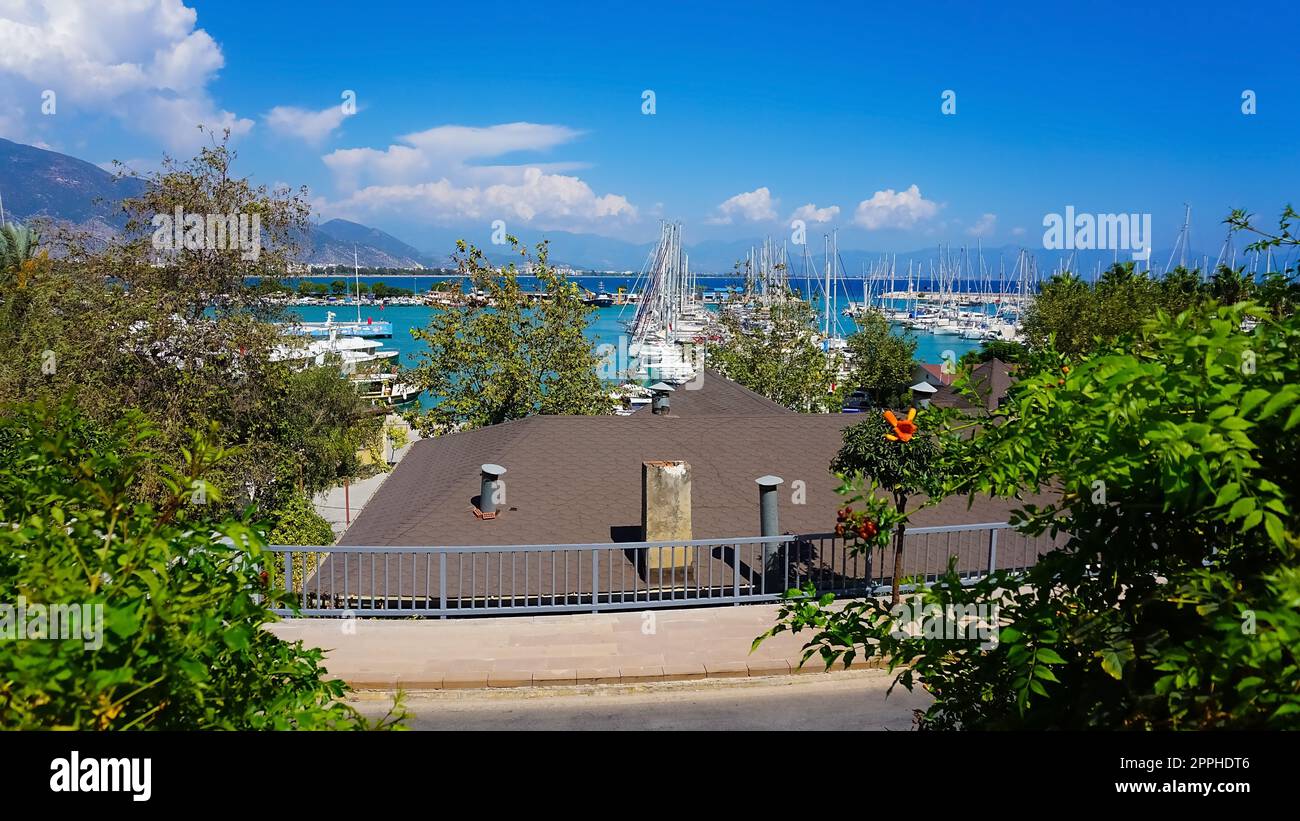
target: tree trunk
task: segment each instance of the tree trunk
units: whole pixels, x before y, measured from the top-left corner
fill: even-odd
[[[891,606],[899,604],[900,600],[900,570],[902,562],[904,547],[904,541],[906,525],[900,523],[895,535],[894,558],[894,566],[892,584]]]
[[[901,576],[900,571],[903,557],[906,522],[900,522],[895,533],[894,556],[894,561],[892,577],[891,606],[900,604],[900,582]],[[896,510],[900,513],[904,512],[906,507],[906,500],[896,496]]]

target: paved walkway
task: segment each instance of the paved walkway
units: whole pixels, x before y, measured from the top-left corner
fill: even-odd
[[[849,671],[825,674],[626,685],[597,685],[517,689],[444,690],[411,692],[404,698],[405,726],[414,730],[494,731],[643,730],[786,730],[791,731],[912,730],[914,711],[926,709],[933,700],[919,688],[913,693],[899,686],[887,694],[894,676],[882,670]],[[350,703],[372,720],[384,717],[392,706],[391,693],[355,693]]]
[[[368,619],[291,619],[268,627],[278,636],[325,649],[328,673],[359,689],[441,689],[623,683],[780,675],[797,672],[822,673],[825,666],[815,657],[800,671],[801,645],[813,634],[782,634],[768,640],[750,654],[752,640],[775,624],[778,605],[750,605],[738,607],[698,608],[621,613],[422,620]]]

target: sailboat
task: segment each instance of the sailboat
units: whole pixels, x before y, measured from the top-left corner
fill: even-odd
[[[677,384],[689,381],[702,369],[702,351],[695,351],[696,339],[711,321],[705,309],[694,302],[694,279],[690,271],[688,258],[681,247],[681,223],[662,222],[660,241],[648,258],[643,274],[645,281],[635,315],[629,324],[630,336],[629,353],[637,362],[635,376],[639,379]]]

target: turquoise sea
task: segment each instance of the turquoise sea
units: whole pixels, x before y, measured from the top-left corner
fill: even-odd
[[[361,320],[388,321],[393,325],[393,338],[381,340],[385,348],[399,350],[398,362],[403,367],[414,367],[418,362],[418,353],[424,348],[424,344],[412,338],[410,330],[426,326],[435,308],[427,306],[394,306],[362,305],[360,314]],[[631,319],[636,306],[615,306],[597,309],[589,326],[588,335],[595,345],[608,343],[618,348],[621,336],[625,334],[624,322]],[[917,338],[917,360],[926,363],[941,363],[945,351],[952,351],[956,357],[979,347],[979,342],[953,336],[922,333],[913,335]],[[345,303],[332,306],[318,305],[290,306],[289,311],[307,322],[324,322],[328,311],[334,311],[337,321],[356,321],[357,309],[355,304]],[[384,277],[360,277],[367,284],[382,281],[391,286],[427,291],[434,277]],[[615,278],[579,278],[583,286],[598,292],[603,286],[609,290],[630,284]],[[838,319],[840,333],[846,336],[856,329],[853,319],[840,315]],[[840,294],[840,306],[848,305],[850,299],[849,294]],[[908,331],[900,326],[894,326],[895,333],[903,334]],[[427,405],[429,397],[421,397],[421,405]],[[717,287],[722,288],[726,281],[718,281]]]

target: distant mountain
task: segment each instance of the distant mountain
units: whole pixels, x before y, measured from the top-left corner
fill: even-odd
[[[77,158],[0,138],[0,194],[7,219],[21,221],[42,217],[70,223],[96,232],[120,230],[126,223],[119,204],[122,199],[139,195],[147,184],[136,178],[118,178],[101,168]]]
[[[0,195],[7,220],[24,222],[41,217],[70,224],[99,237],[107,238],[125,228],[125,217],[119,205],[123,199],[137,196],[145,190],[148,182],[135,178],[118,178],[98,166],[71,156],[0,138]],[[427,261],[420,251],[382,231],[336,218],[321,225],[312,225],[301,241],[305,263],[352,265],[354,243],[359,264],[370,267],[418,268]]]
[[[426,267],[426,256],[417,249],[380,230],[341,219],[333,219],[319,225],[313,225],[303,249],[310,248],[303,261],[313,264],[326,264],[351,265],[354,260],[354,246],[358,263],[366,267],[410,268]]]
[[[119,201],[140,194],[148,183],[134,178],[119,179],[101,168],[77,158],[0,138],[0,193],[7,218],[22,221],[40,217],[69,222],[98,236],[109,237],[125,225]],[[419,243],[428,251],[422,251],[381,230],[341,219],[311,226],[302,241],[303,263],[351,265],[355,243],[359,264],[368,267],[416,268],[450,266],[456,240],[462,238],[480,247],[494,265],[515,259],[502,247],[491,244],[491,229],[484,225],[473,229],[436,227],[420,229]],[[520,235],[530,243],[548,239],[551,262],[583,270],[604,271],[641,271],[654,243],[635,243],[597,235],[559,231],[529,231]],[[857,278],[889,259],[900,282],[905,284],[909,264],[926,275],[938,266],[939,248],[935,246],[913,251],[893,253],[841,248],[840,256],[846,277]],[[762,239],[756,237],[731,240],[714,239],[686,245],[692,270],[702,273],[730,273]],[[1060,252],[1031,247],[1040,275],[1046,276],[1067,263],[1084,277],[1108,266],[1117,255],[1111,251]],[[982,248],[983,270],[991,272],[995,281],[1002,269],[1010,276],[1020,250],[1016,245]],[[825,268],[820,239],[810,238],[808,268],[820,274]],[[806,270],[802,247],[787,246],[790,273],[800,276]],[[968,270],[979,276],[981,265],[973,244],[967,245]],[[945,253],[955,266],[961,257],[961,243],[945,244]],[[1169,258],[1168,248],[1152,253],[1152,266],[1162,270]],[[1204,254],[1187,253],[1189,265],[1204,264]],[[1120,262],[1132,258],[1129,253],[1119,253]]]

